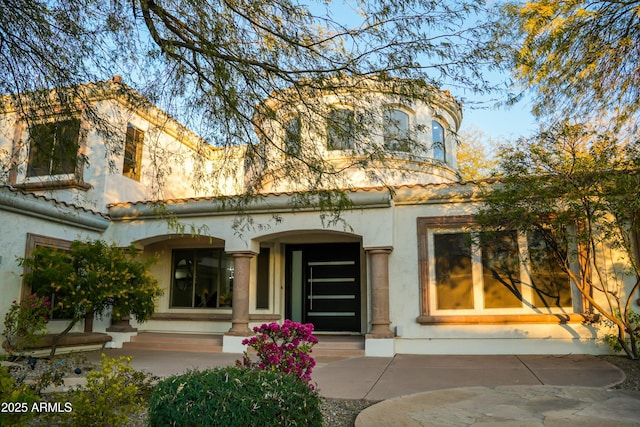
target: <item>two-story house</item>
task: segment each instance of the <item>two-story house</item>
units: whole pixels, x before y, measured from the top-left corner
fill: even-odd
[[[479,183],[460,181],[456,162],[456,135],[462,119],[461,105],[447,93],[430,90],[423,98],[404,100],[388,95],[376,81],[350,94],[312,93],[313,113],[292,104],[267,98],[264,104],[272,114],[257,117],[262,129],[269,129],[269,144],[257,148],[265,160],[249,169],[244,159],[247,147],[213,148],[116,79],[91,85],[106,131],[81,113],[24,119],[21,113],[9,111],[0,118],[0,147],[9,167],[0,194],[3,230],[0,239],[1,314],[7,311],[11,301],[26,294],[17,260],[39,244],[64,246],[74,239],[101,239],[121,245],[136,244],[145,255],[159,258],[151,270],[165,291],[150,322],[136,325],[138,332],[222,335],[223,351],[240,352],[252,325],[287,319],[314,324],[317,333],[363,336],[367,356],[388,356],[398,353],[498,354],[503,353],[606,353],[597,328],[584,322],[582,297],[566,276],[556,271],[544,271],[545,282],[552,281],[555,294],[541,300],[527,255],[527,249],[543,251],[533,236],[505,235],[505,243],[496,246],[476,244],[473,215],[481,204]],[[343,188],[348,202],[338,221],[328,221],[321,199],[309,198],[300,206],[298,196],[308,191],[313,181],[293,168],[296,157],[317,158],[334,172],[322,188]],[[509,258],[519,266],[510,279],[521,291],[514,292],[492,273],[491,264]],[[234,202],[249,188],[257,194],[240,206]],[[110,324],[95,320],[93,330],[105,330]],[[221,177],[203,185],[202,173]],[[360,110],[364,108],[373,113],[361,118]],[[361,125],[366,132],[349,131]]]

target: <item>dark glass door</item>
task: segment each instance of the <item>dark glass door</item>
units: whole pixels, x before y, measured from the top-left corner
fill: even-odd
[[[357,242],[336,244],[295,245],[287,247],[288,309],[287,315],[290,319],[314,324],[315,330],[320,331],[347,332],[361,332],[360,265],[360,246]]]

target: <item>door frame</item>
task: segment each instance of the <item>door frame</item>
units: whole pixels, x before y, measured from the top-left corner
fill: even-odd
[[[300,282],[303,283],[307,280],[306,273],[309,261],[308,256],[309,252],[320,250],[330,251],[334,248],[352,246],[346,251],[353,251],[356,274],[356,283],[355,287],[356,299],[354,306],[357,326],[353,328],[348,328],[339,331],[318,329],[319,332],[333,333],[362,334],[363,328],[363,317],[366,313],[364,304],[366,293],[363,286],[365,274],[363,268],[362,247],[360,242],[331,242],[329,243],[321,243],[289,244],[285,244],[285,266],[284,270],[285,280],[285,317],[294,320],[304,323],[313,323],[308,320],[306,315],[305,302],[308,296],[305,291],[306,285],[302,289],[294,290],[293,287],[292,275],[293,261],[293,252],[302,251],[301,260],[303,268],[301,274]],[[299,304],[301,304],[300,313],[296,314],[297,319],[294,319],[294,295]]]

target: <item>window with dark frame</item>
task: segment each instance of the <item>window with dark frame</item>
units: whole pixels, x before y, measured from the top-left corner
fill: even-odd
[[[234,269],[233,258],[227,254],[220,248],[200,248],[196,249],[181,249],[173,251],[170,308],[230,308],[232,304]]]
[[[75,118],[59,121],[33,124],[29,130],[29,154],[26,175],[27,177],[75,174],[78,163],[80,120]]]
[[[297,156],[300,154],[301,144],[301,121],[299,116],[296,116],[289,119],[285,124],[284,147],[284,151],[286,155],[291,156]]]
[[[30,286],[24,282],[22,291],[23,295],[32,293],[41,297],[48,296],[51,304],[51,311],[48,317],[53,320],[65,320],[73,318],[73,308],[61,309],[57,304],[57,300],[60,295],[60,291],[54,291],[47,286],[46,288],[35,286]],[[26,252],[28,257],[32,255],[35,248],[42,246],[65,252],[69,251],[72,242],[70,241],[29,233],[27,233]]]
[[[144,132],[130,124],[128,124],[126,133],[124,150],[123,169],[123,175],[139,182],[141,174],[141,166]]]
[[[328,150],[349,150],[354,148],[354,111],[349,109],[341,108],[333,108],[326,117],[327,147]]]
[[[257,267],[256,290],[256,309],[269,309],[270,293],[269,294],[270,264],[270,248],[265,247],[261,247],[260,252],[257,257]]]

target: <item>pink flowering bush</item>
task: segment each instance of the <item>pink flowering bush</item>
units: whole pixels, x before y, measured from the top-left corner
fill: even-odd
[[[48,297],[41,297],[34,294],[30,294],[20,302],[13,301],[9,311],[5,314],[4,323],[4,330],[3,334],[7,340],[2,344],[11,357],[20,356],[23,351],[36,343],[40,338],[46,334],[45,329],[51,307]]]
[[[294,322],[288,319],[281,325],[277,323],[264,324],[253,329],[257,336],[243,340],[242,344],[254,349],[259,359],[256,363],[250,360],[249,353],[245,351],[242,361],[237,361],[238,366],[256,367],[263,370],[272,370],[294,375],[313,389],[314,385],[310,384],[312,370],[315,365],[315,360],[310,354],[314,345],[319,341],[313,334],[313,325]]]

